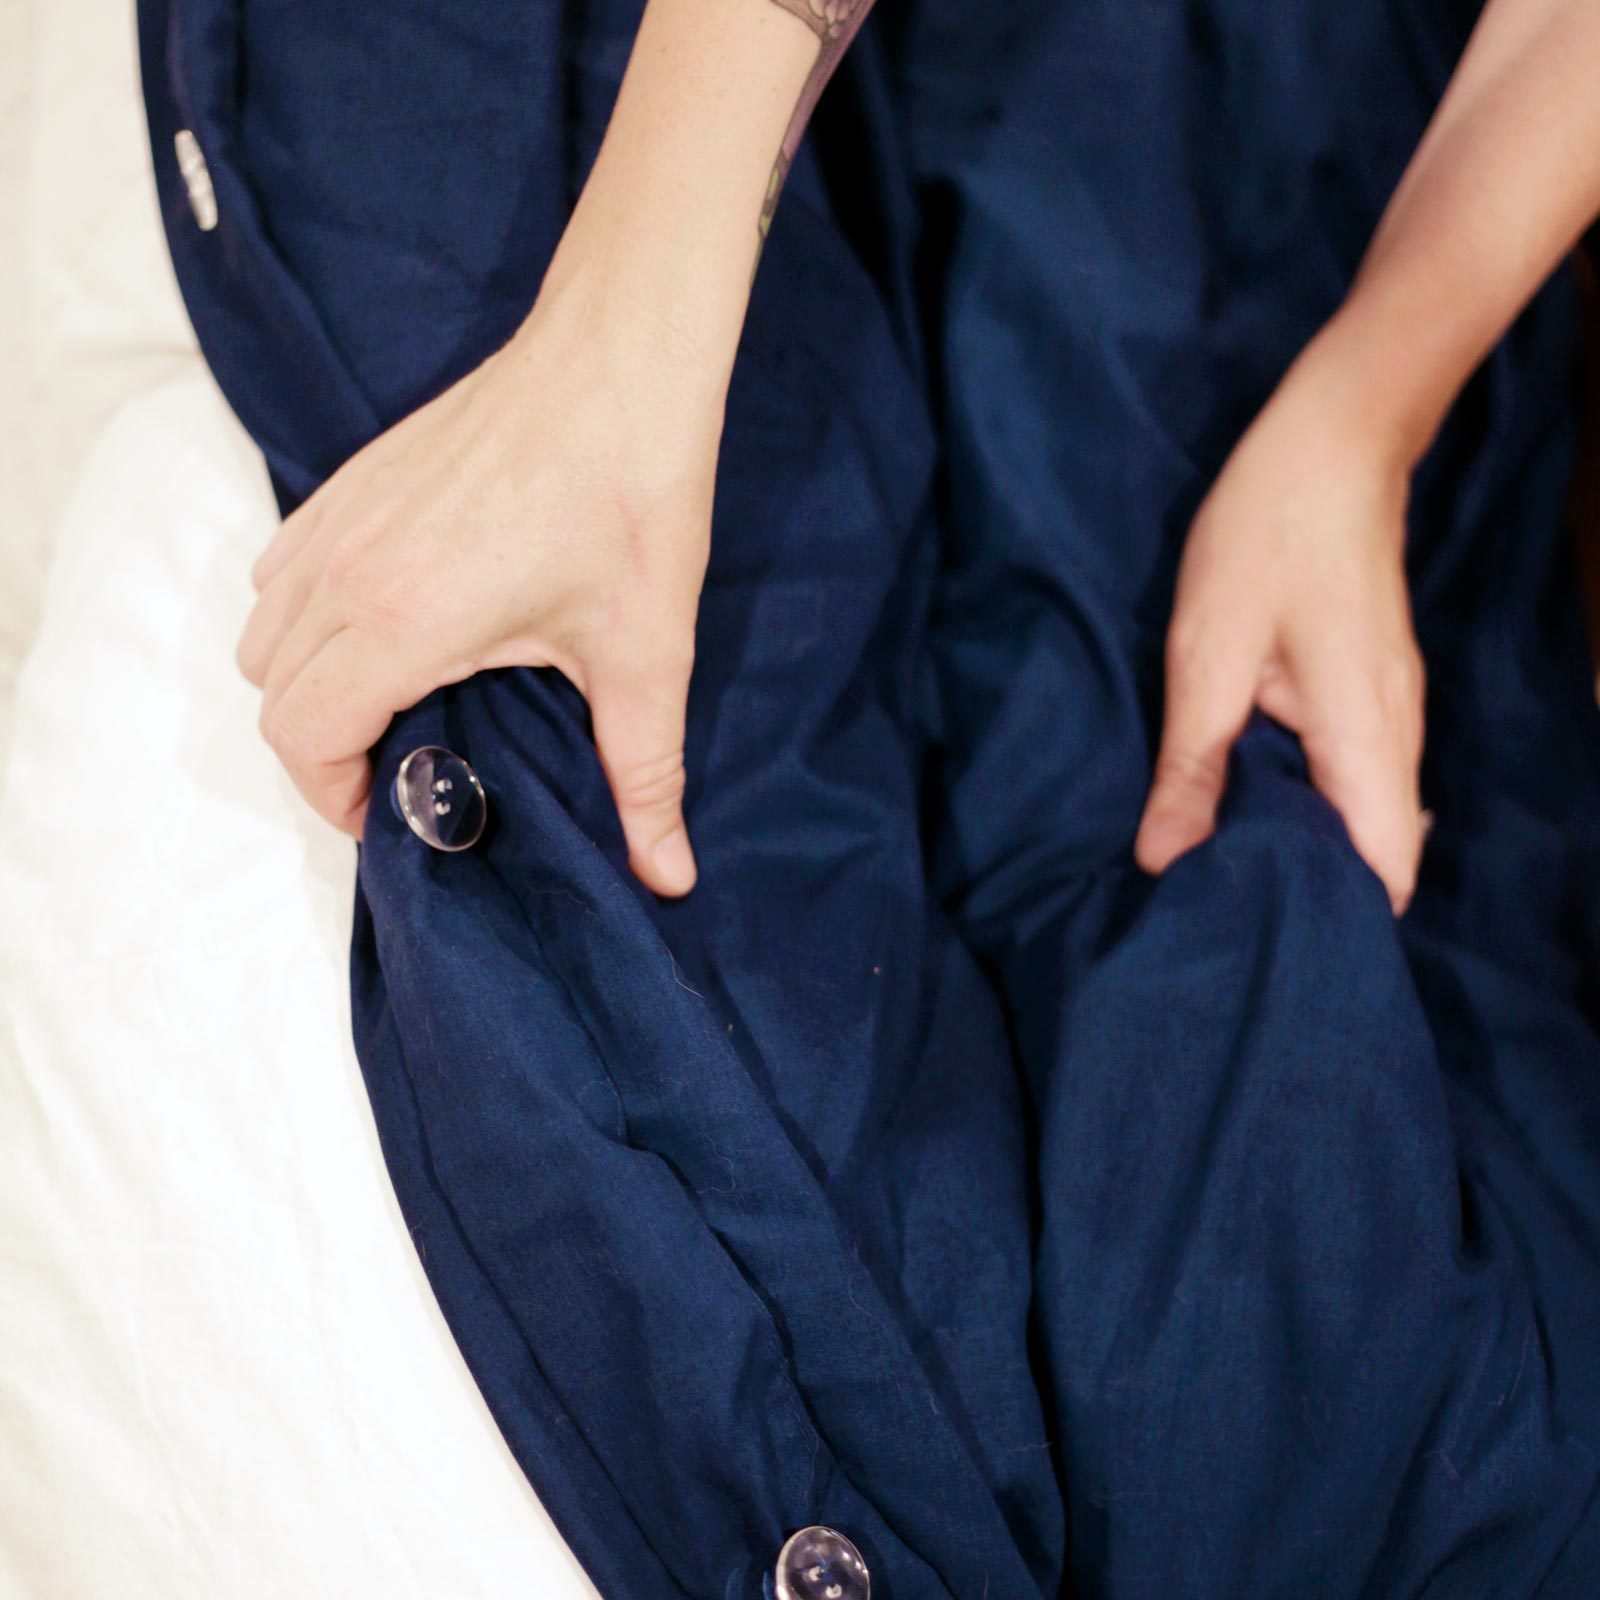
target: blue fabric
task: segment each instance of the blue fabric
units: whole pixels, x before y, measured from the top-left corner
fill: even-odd
[[[491,797],[490,832],[465,855],[430,852],[380,803],[361,851],[352,970],[357,1045],[399,1199],[445,1314],[521,1465],[607,1597],[756,1600],[786,1533],[820,1521],[856,1540],[880,1598],[1590,1596],[1600,1592],[1600,744],[1561,513],[1573,447],[1575,293],[1562,273],[1475,379],[1420,478],[1409,550],[1431,684],[1425,798],[1437,815],[1414,908],[1400,926],[1283,732],[1262,722],[1242,742],[1219,835],[1152,884],[1129,858],[1158,724],[1161,645],[1184,527],[1233,440],[1339,296],[1473,21],[1461,0],[884,1],[819,113],[772,229],[730,397],[689,725],[690,816],[703,878],[686,903],[659,904],[632,881],[579,696],[554,673],[499,671],[440,692],[397,719],[375,753],[381,790],[412,747],[443,743],[473,763]],[[638,6],[142,0],[141,50],[164,220],[202,346],[292,506],[359,445],[485,357],[524,315],[603,130]],[[221,223],[196,230],[171,150],[185,125],[209,158]]]

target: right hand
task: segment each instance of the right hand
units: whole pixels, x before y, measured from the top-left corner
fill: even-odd
[[[238,648],[239,666],[264,692],[261,728],[306,799],[330,822],[359,838],[371,792],[369,750],[393,715],[440,686],[486,669],[516,665],[559,668],[589,700],[599,757],[613,792],[635,874],[662,895],[684,895],[697,871],[683,819],[685,713],[699,596],[708,558],[712,495],[728,373],[658,321],[624,305],[551,293],[503,350],[356,454],[285,523],[253,570],[259,595]]]

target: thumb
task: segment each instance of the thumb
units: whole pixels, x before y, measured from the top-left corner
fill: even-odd
[[[687,659],[653,666],[636,666],[591,677],[589,698],[598,752],[616,803],[634,874],[657,894],[674,897],[686,894],[696,883],[697,871],[682,813],[685,778],[683,752],[690,663]]]
[[[1236,638],[1220,642],[1217,649],[1189,646],[1175,626],[1169,637],[1166,671],[1166,699],[1162,734],[1151,788],[1134,846],[1135,861],[1147,872],[1160,875],[1178,857],[1211,835],[1226,781],[1229,753],[1249,717],[1260,667],[1254,650]]]

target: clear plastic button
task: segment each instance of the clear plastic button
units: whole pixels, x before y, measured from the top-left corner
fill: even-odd
[[[870,1600],[870,1573],[857,1548],[844,1535],[824,1526],[810,1526],[795,1533],[785,1543],[778,1557],[775,1573],[776,1600]]]
[[[466,850],[481,837],[487,817],[487,798],[478,777],[468,763],[444,747],[424,746],[412,751],[400,765],[393,790],[397,808],[412,832],[434,849],[447,852]]]

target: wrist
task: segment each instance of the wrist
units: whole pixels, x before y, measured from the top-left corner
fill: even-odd
[[[1394,321],[1362,300],[1357,291],[1306,347],[1284,381],[1308,392],[1324,422],[1384,469],[1409,475],[1429,448],[1463,380],[1452,361],[1442,358],[1437,342],[1415,328],[1410,339]]]
[[[759,225],[775,159],[819,51],[815,33],[777,6],[697,0],[649,0],[602,144],[540,292],[545,308],[563,304],[598,327],[616,326],[685,364],[687,381],[725,387],[739,342],[761,237]]]
[[[542,294],[526,320],[494,359],[503,406],[537,428],[548,428],[553,420],[548,405],[556,397],[567,421],[598,425],[604,435],[630,455],[690,458],[709,448],[714,458],[723,428],[731,364],[686,348],[679,334],[633,303],[580,278],[558,292]]]
[[[661,206],[655,199],[631,199],[643,185],[622,182],[597,166],[566,228],[542,284],[534,312],[586,325],[591,333],[682,368],[683,379],[703,387],[726,388],[747,310],[755,227],[747,215],[742,230],[719,222],[707,208]]]

